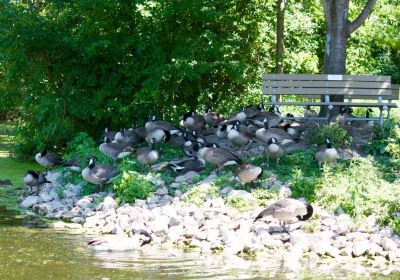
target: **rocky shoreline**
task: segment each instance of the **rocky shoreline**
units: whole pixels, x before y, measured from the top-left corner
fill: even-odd
[[[138,199],[134,205],[118,205],[112,194],[98,193],[80,197],[80,185],[67,184],[63,185],[60,172],[55,171],[48,174],[47,179],[54,183],[44,185],[39,195],[20,195],[20,208],[32,208],[32,211],[48,218],[63,220],[53,223],[55,227],[81,230],[83,232],[99,234],[117,234],[126,235],[135,230],[145,229],[152,234],[153,244],[196,249],[202,254],[222,253],[226,255],[253,256],[268,255],[281,258],[286,269],[293,270],[301,269],[304,262],[313,267],[328,260],[334,263],[363,263],[364,273],[378,273],[389,274],[400,269],[396,268],[400,260],[400,237],[389,227],[378,229],[374,215],[367,218],[368,229],[355,227],[350,217],[346,214],[334,215],[315,206],[315,215],[311,221],[291,223],[288,233],[283,232],[277,221],[273,219],[254,222],[254,218],[264,208],[260,207],[249,211],[240,212],[228,205],[225,199],[235,196],[250,202],[256,198],[250,193],[243,190],[237,190],[227,187],[216,197],[206,196],[204,204],[200,207],[185,202],[185,193],[176,189],[171,196],[171,191],[177,184],[188,183],[197,175],[193,173],[178,177],[172,185],[167,187],[164,181],[149,174],[149,180],[159,188],[146,201]],[[204,189],[210,188],[217,177],[213,174],[195,184],[195,188]],[[290,188],[283,184],[278,191],[290,196]]]

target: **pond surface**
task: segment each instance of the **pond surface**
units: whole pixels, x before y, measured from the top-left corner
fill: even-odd
[[[69,231],[46,228],[46,224],[28,216],[24,217],[16,211],[12,211],[0,206],[0,279],[36,280],[53,279],[103,279],[204,279],[365,279],[367,276],[358,276],[348,271],[337,269],[324,274],[309,270],[300,274],[282,271],[282,264],[279,260],[258,258],[257,260],[247,260],[235,256],[227,258],[222,255],[203,256],[196,252],[184,252],[180,249],[162,249],[154,247],[147,247],[140,251],[130,252],[94,252],[85,245],[92,236],[76,233]],[[389,279],[400,279],[392,275]]]

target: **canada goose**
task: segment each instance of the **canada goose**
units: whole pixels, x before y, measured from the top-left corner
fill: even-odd
[[[252,136],[253,136],[247,126],[242,125],[241,126],[239,121],[237,121],[235,125],[233,127],[228,133],[227,137],[231,144],[240,148],[242,148],[242,155],[243,153],[243,147],[250,143]]]
[[[159,157],[159,153],[158,152],[155,148],[156,139],[154,138],[152,139],[151,139],[149,147],[144,147],[140,148],[135,152],[135,156],[138,161],[141,165],[146,165],[150,166],[151,165],[157,161]]]
[[[44,151],[35,155],[35,160],[42,166],[46,168],[46,174],[51,167],[56,166],[61,164],[61,160],[55,155],[51,153],[46,150],[44,150]]]
[[[307,204],[295,199],[287,198],[278,201],[270,205],[260,213],[258,215],[255,219],[254,222],[263,218],[267,216],[271,216],[279,221],[280,224],[283,223],[283,231],[288,231],[285,228],[286,223],[296,220],[303,221],[308,220],[312,216],[313,212],[313,207],[309,204]]]
[[[257,130],[255,134],[258,139],[266,143],[273,137],[275,138],[283,145],[287,143],[293,142],[294,137],[284,130],[276,128],[271,128],[267,119],[264,119],[263,124],[264,122],[264,127]]]
[[[136,133],[134,129],[131,128],[127,130],[126,129],[122,129],[118,132],[115,135],[115,142],[126,147],[141,143],[142,141],[143,143],[143,138],[142,138]],[[111,143],[111,138],[110,141]]]
[[[235,174],[239,179],[242,185],[244,185],[248,183],[254,183],[254,181],[258,179],[262,176],[263,172],[262,168],[256,166],[252,164],[242,164],[236,168],[235,173]]]
[[[181,130],[177,127],[169,122],[160,120],[156,120],[156,116],[152,116],[148,122],[146,122],[145,127],[146,131],[149,132],[157,128],[162,129],[160,130],[165,130],[169,131],[171,135],[174,134],[182,135],[181,134]]]
[[[239,112],[236,113],[232,115],[229,119],[230,122],[235,121],[240,121],[241,123],[245,121],[246,117],[247,117],[244,111],[244,109],[245,108],[241,107]]]
[[[319,168],[324,163],[330,163],[336,160],[338,154],[336,149],[332,147],[332,146],[329,139],[327,137],[326,141],[326,145],[321,146],[317,151],[314,157],[318,162]]]
[[[145,138],[145,141],[149,144],[150,144],[152,139],[155,139],[155,143],[163,142],[167,142],[171,139],[171,135],[169,131],[167,130],[163,130],[159,128],[156,128],[148,132]]]
[[[351,107],[345,106],[340,109],[340,113],[337,117],[336,115],[336,121],[343,125],[349,125],[353,122],[351,121],[346,120],[346,118],[355,118],[355,116],[351,113],[353,113],[353,109]]]
[[[80,160],[76,158],[62,162],[61,166],[67,167],[72,171],[76,172],[80,172],[82,167],[81,164]]]
[[[264,105],[263,103],[259,103],[256,107],[251,106],[244,108],[244,113],[246,114],[246,118],[252,118],[261,112],[265,111],[264,110]]]
[[[192,158],[182,160],[182,161],[171,163],[168,166],[169,168],[178,173],[182,173],[183,174],[189,171],[194,171],[198,172],[204,170],[205,168],[205,161],[196,155]]]
[[[40,188],[40,186],[46,183],[53,183],[49,181],[48,181],[44,173],[36,171],[30,170],[28,170],[26,174],[23,178],[24,183],[29,187],[30,187],[30,193],[32,193],[32,188],[35,187],[37,188],[37,194],[39,194]]]
[[[184,153],[189,157],[195,156],[194,155],[198,152],[193,150],[194,145],[196,142],[194,139],[192,140],[189,139],[189,135],[191,135],[186,130],[183,135],[184,140],[182,146]]]
[[[104,165],[100,164],[96,165],[96,158],[94,157],[89,157],[88,160],[88,166],[82,170],[82,177],[87,181],[93,184],[100,185],[100,190],[102,190],[103,185],[104,185],[112,181],[112,179],[116,176],[118,172],[116,168],[113,167],[108,165]]]
[[[233,165],[237,164],[241,162],[240,158],[229,151],[219,147],[217,145],[213,144],[209,144],[205,147],[200,148],[198,152],[198,156],[207,162],[217,165],[217,173],[219,173],[224,167],[225,166]]]
[[[311,106],[309,105],[305,105],[304,107],[303,105],[304,111],[304,118],[314,118],[318,116],[317,112],[315,110],[311,109]]]
[[[103,140],[104,138],[104,137],[108,137],[111,141],[114,141],[116,133],[117,132],[111,131],[107,128],[105,128],[103,135]]]
[[[295,119],[287,119],[281,121],[278,126],[280,128],[282,128],[292,136],[295,137],[299,136],[302,125],[302,123],[301,123]],[[295,116],[293,114],[289,113],[288,112],[286,116],[291,118],[295,118]]]
[[[267,167],[269,164],[269,160],[272,159],[276,159],[277,161],[277,165],[279,164],[279,160],[283,155],[283,150],[277,139],[274,137],[273,137],[269,139],[267,149],[266,147],[265,152],[267,156]]]
[[[354,121],[351,126],[353,127],[360,128],[370,128],[374,126],[374,121],[368,120],[362,120],[360,121]],[[373,112],[371,108],[367,108],[367,109],[366,113],[365,118],[369,119],[370,117],[370,113],[372,113]]]
[[[130,146],[127,147],[118,143],[119,142],[113,143],[111,142],[109,138],[105,137],[104,139],[104,143],[102,143],[99,147],[100,152],[107,156],[112,158],[115,163],[118,159],[121,159],[131,154],[132,154],[133,150]]]
[[[265,118],[268,122],[269,128],[277,126],[281,121],[281,117],[279,109],[279,107],[275,105],[270,108],[268,112],[266,111],[262,111],[257,114],[250,119],[254,124],[255,125],[260,128],[264,127],[264,122]]]
[[[145,245],[151,243],[152,239],[151,234],[144,230],[137,230],[132,232],[135,234],[131,237],[123,237],[119,235],[110,235],[104,236],[99,239],[94,239],[88,242],[88,246],[92,249],[96,251],[129,251],[136,250]],[[145,238],[140,245],[140,240],[141,236],[139,235],[144,235]]]
[[[204,119],[206,123],[207,124],[211,127],[215,126],[216,125],[222,121],[226,119],[225,118],[223,115],[216,112],[213,112],[211,108],[208,108],[203,115]]]
[[[184,114],[181,120],[182,126],[185,128],[194,130],[197,129],[201,129],[203,128],[205,124],[205,120],[203,116],[195,113],[194,111],[187,112],[189,113]]]

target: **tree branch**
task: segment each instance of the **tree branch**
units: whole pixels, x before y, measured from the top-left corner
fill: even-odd
[[[349,34],[350,34],[357,30],[366,19],[370,13],[371,13],[373,8],[376,3],[376,0],[368,0],[367,4],[365,6],[362,11],[358,16],[353,22],[349,23]]]

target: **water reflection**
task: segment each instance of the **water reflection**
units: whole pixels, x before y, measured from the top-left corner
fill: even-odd
[[[0,207],[0,279],[36,280],[49,279],[175,279],[317,279],[365,279],[366,275],[351,273],[355,269],[354,264],[328,262],[314,270],[308,269],[300,274],[283,270],[280,258],[275,256],[260,257],[255,260],[248,260],[235,256],[228,257],[221,254],[206,256],[202,255],[197,252],[185,252],[177,248],[159,248],[155,246],[146,246],[141,250],[130,252],[102,252],[90,250],[85,243],[94,237],[67,231],[44,228],[35,228],[34,225],[45,226],[43,222],[30,218],[23,217],[16,211],[10,211]],[[391,275],[389,279],[400,279],[397,275]]]

